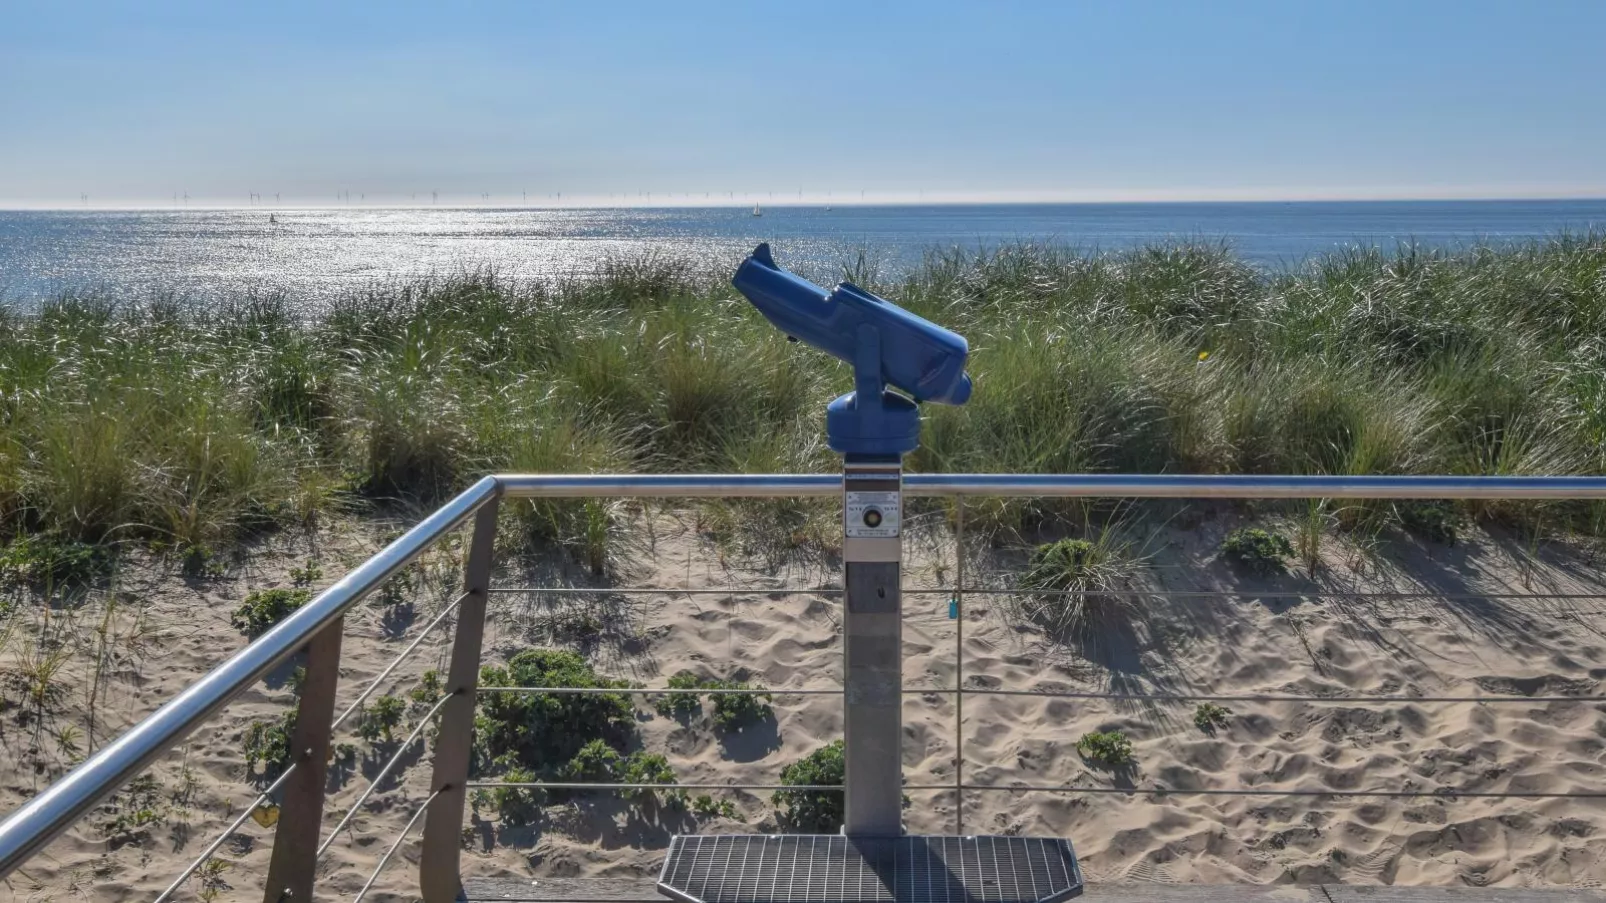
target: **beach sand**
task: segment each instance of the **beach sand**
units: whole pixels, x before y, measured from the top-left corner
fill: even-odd
[[[1554,543],[1540,549],[1475,530],[1454,548],[1393,540],[1367,556],[1342,537],[1328,537],[1319,573],[1247,580],[1214,557],[1223,534],[1239,522],[1225,509],[1155,533],[1137,581],[1149,622],[1132,637],[1112,639],[1097,663],[1008,618],[1008,596],[966,594],[963,678],[966,687],[1095,693],[1316,696],[1323,701],[1232,701],[1230,722],[1212,736],[1193,725],[1194,701],[967,696],[964,705],[964,780],[971,785],[1054,784],[1107,792],[970,791],[963,802],[964,833],[1068,836],[1091,881],[1268,882],[1599,887],[1606,878],[1606,799],[1278,797],[1273,791],[1606,792],[1606,705],[1589,701],[1361,703],[1352,696],[1600,696],[1606,671],[1606,598],[1537,598],[1534,593],[1601,594],[1597,563],[1581,550]],[[71,649],[42,718],[19,691],[27,666],[38,661],[42,609],[25,608],[0,654],[9,707],[0,717],[0,810],[10,810],[246,643],[228,615],[248,590],[288,583],[287,571],[317,557],[325,586],[378,546],[383,528],[353,521],[316,537],[275,536],[222,579],[190,579],[151,561],[124,567],[112,592],[51,612],[49,630]],[[555,611],[584,606],[607,626],[584,650],[601,672],[657,686],[682,667],[782,688],[837,688],[842,672],[838,597],[780,590],[840,588],[840,566],[828,553],[771,564],[711,545],[692,512],[638,512],[612,581],[619,585],[730,592],[581,599],[548,593],[497,594],[486,638],[486,663],[550,641]],[[140,839],[111,848],[106,825],[122,809],[102,808],[13,875],[0,894],[16,900],[132,900],[152,898],[249,802],[260,783],[245,780],[241,740],[251,721],[278,715],[293,698],[282,674],[245,694],[153,769],[161,817]],[[549,807],[534,826],[503,825],[488,811],[470,819],[462,870],[480,876],[609,876],[653,871],[674,833],[779,831],[767,793],[736,793],[741,819],[700,819],[597,797]],[[936,528],[912,530],[906,546],[904,682],[933,692],[906,697],[903,762],[909,784],[952,784],[955,774],[955,637],[947,591],[956,577],[952,539]],[[775,782],[782,767],[841,735],[841,701],[831,696],[775,697],[773,722],[720,736],[704,715],[687,725],[640,708],[644,747],[667,754],[681,782]],[[445,548],[424,563],[408,605],[389,609],[367,602],[347,619],[339,710],[344,708],[456,591],[456,550]],[[418,744],[331,846],[319,868],[323,893],[348,897],[360,888],[426,793],[430,754]],[[219,850],[218,899],[255,898],[266,867],[272,832],[250,821]],[[332,776],[325,834],[356,800],[394,748],[353,739],[361,754],[353,771]],[[1086,731],[1120,729],[1135,741],[1137,766],[1120,774],[1090,766],[1074,748]],[[499,585],[589,584],[586,571],[561,557],[505,563]],[[909,791],[908,830],[946,834],[959,828],[953,791]],[[977,546],[966,557],[967,584],[1006,586],[1025,560],[1020,549]],[[370,899],[410,899],[417,869],[417,835],[403,845]],[[404,695],[425,668],[444,668],[449,630],[427,640],[388,683]],[[202,899],[203,882],[193,880],[179,899]],[[1198,791],[1248,789],[1267,795],[1209,795]]]

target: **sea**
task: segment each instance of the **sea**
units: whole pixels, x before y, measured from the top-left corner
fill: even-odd
[[[1225,244],[1250,263],[1267,270],[1297,269],[1324,254],[1350,246],[1396,247],[1408,243],[1444,249],[1535,240],[1567,232],[1606,230],[1606,200],[1042,204],[886,206],[763,206],[760,216],[748,207],[629,209],[427,208],[290,208],[0,211],[0,302],[25,308],[64,294],[93,293],[135,301],[159,296],[197,301],[245,293],[274,294],[311,307],[341,294],[422,277],[441,277],[488,268],[511,280],[584,279],[604,261],[655,254],[734,264],[759,241],[769,241],[782,264],[825,280],[864,257],[885,277],[908,269],[934,249],[988,250],[1019,243],[1055,243],[1088,252],[1115,252],[1154,243],[1197,242]]]

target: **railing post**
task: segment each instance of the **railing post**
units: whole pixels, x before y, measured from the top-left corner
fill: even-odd
[[[460,856],[465,805],[472,750],[472,736],[478,676],[498,514],[498,498],[494,496],[477,510],[465,566],[465,597],[460,605],[446,690],[453,697],[442,707],[435,745],[431,792],[435,795],[425,819],[420,866],[420,887],[424,903],[454,903],[460,891]]]
[[[265,903],[308,902],[312,897],[320,836],[343,633],[343,617],[335,619],[309,641],[305,676],[301,689],[291,747],[295,771],[285,783],[264,892]]]
[[[874,460],[849,455],[844,467],[844,584],[845,718],[844,833],[859,836],[898,836],[901,832],[902,653],[901,648],[901,464],[897,458]]]

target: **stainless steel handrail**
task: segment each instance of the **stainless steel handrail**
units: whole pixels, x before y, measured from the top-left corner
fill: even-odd
[[[515,475],[483,478],[160,709],[0,822],[0,878],[8,875],[93,807],[350,610],[357,602],[494,498],[662,497],[829,497],[841,491],[839,474],[766,475]],[[1264,499],[1337,498],[1415,499],[1606,499],[1606,477],[1268,476],[1145,475],[905,474],[902,483],[910,496],[940,496]]]
[[[910,496],[1075,497],[1264,499],[1339,498],[1369,499],[1606,499],[1606,477],[1317,476],[930,474],[910,473],[903,475],[903,491]],[[799,475],[506,475],[497,477],[507,498],[641,497],[827,497],[841,492],[841,477],[837,474]]]
[[[201,725],[236,696],[285,661],[377,587],[408,564],[439,537],[457,527],[499,491],[496,478],[486,476],[211,672],[0,822],[0,879],[6,876],[102,800]]]
[[[1067,497],[1238,499],[1561,499],[1606,498],[1606,477],[1338,476],[1125,475],[911,474],[904,476],[905,493],[920,496]]]

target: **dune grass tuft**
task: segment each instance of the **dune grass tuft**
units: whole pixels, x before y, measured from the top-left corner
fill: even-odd
[[[1039,624],[1051,637],[1094,651],[1102,649],[1115,634],[1130,633],[1145,614],[1131,587],[1137,563],[1117,528],[1100,530],[1091,539],[1067,538],[1038,546],[1031,554],[1026,571],[1019,577],[1019,588],[1036,591],[1014,597],[1018,620]]]

